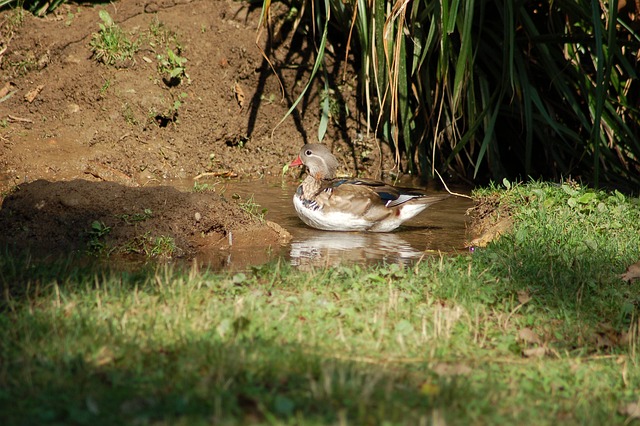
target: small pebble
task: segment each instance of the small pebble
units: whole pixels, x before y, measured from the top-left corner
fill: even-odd
[[[196,212],[194,216],[196,222],[200,222],[201,218],[201,214],[198,212]]]

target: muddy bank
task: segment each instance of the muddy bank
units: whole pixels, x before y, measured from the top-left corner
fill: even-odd
[[[0,209],[0,245],[6,245],[15,250],[28,250],[36,253],[58,256],[73,252],[101,256],[160,258],[190,258],[198,253],[214,251],[230,253],[236,250],[254,249],[257,253],[289,242],[290,234],[277,225],[260,219],[259,212],[248,212],[242,209],[242,200],[228,200],[225,195],[212,192],[182,192],[169,186],[146,187],[130,187],[111,182],[92,182],[84,180],[74,180],[65,182],[38,181],[21,185],[5,198]]]

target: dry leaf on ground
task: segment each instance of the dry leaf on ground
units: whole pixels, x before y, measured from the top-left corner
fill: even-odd
[[[633,402],[620,407],[618,411],[622,415],[626,416],[632,419],[640,419],[640,406],[637,402]]]
[[[630,265],[625,273],[621,275],[621,279],[625,281],[630,282],[633,280],[638,279],[640,278],[640,261],[639,261],[635,263],[631,265]]]
[[[523,350],[522,353],[524,357],[529,358],[540,358],[544,356],[547,352],[547,349],[544,347],[536,347],[534,348],[528,348]]]
[[[234,93],[236,97],[237,102],[241,109],[243,109],[244,105],[245,95],[243,90],[240,85],[236,82],[235,84],[234,82]]]
[[[472,369],[468,366],[464,364],[458,363],[453,364],[443,363],[438,363],[431,368],[437,375],[442,376],[447,376],[466,375],[471,373]]]
[[[517,292],[517,296],[519,303],[523,305],[530,301],[532,298],[528,291],[524,290],[522,290]]]
[[[529,328],[523,328],[519,330],[518,334],[518,338],[523,341],[527,343],[533,343],[535,344],[540,343],[540,339],[538,335],[532,330]]]
[[[45,86],[43,85],[38,85],[38,86],[29,91],[24,97],[25,101],[32,103]]]

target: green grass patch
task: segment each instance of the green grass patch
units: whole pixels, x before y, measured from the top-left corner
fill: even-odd
[[[626,267],[640,258],[640,210],[637,199],[576,187],[532,183],[479,192],[477,197],[493,197],[514,216],[515,229],[497,241],[468,255],[429,258],[409,268],[391,264],[374,267],[347,266],[303,272],[277,262],[234,274],[167,265],[124,271],[84,265],[68,260],[44,263],[6,252],[0,259],[0,406],[4,424],[211,424],[271,423],[276,424],[548,424],[623,424],[639,396],[638,313],[640,282],[625,283],[619,277]]]
[[[90,42],[90,48],[95,59],[107,65],[119,66],[129,60],[134,60],[134,55],[138,50],[140,43],[137,39],[134,40],[121,29],[121,27],[115,24],[109,13],[105,10],[99,10],[99,16],[102,22],[99,25],[100,31],[92,34],[92,38]]]
[[[255,202],[253,194],[246,199],[247,200],[242,200],[241,196],[235,193],[231,196],[234,200],[238,200],[238,204],[241,209],[259,221],[264,222],[268,210],[262,207]]]

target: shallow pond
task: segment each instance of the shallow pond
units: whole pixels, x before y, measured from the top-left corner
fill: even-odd
[[[291,243],[284,247],[267,250],[239,249],[220,257],[218,253],[204,253],[197,257],[200,262],[219,268],[240,270],[282,257],[293,266],[299,267],[328,266],[340,264],[412,263],[424,256],[465,250],[466,230],[469,218],[465,213],[473,204],[471,200],[453,196],[431,207],[393,232],[388,233],[340,232],[319,231],[308,227],[297,217],[291,200],[298,184],[269,183],[263,180],[253,181],[224,181],[209,185],[214,187],[216,192],[224,192],[226,197],[240,198],[241,202],[253,201],[261,206],[256,211],[267,210],[265,218],[285,228],[293,237]],[[193,181],[173,182],[180,189],[190,191],[193,187]]]

